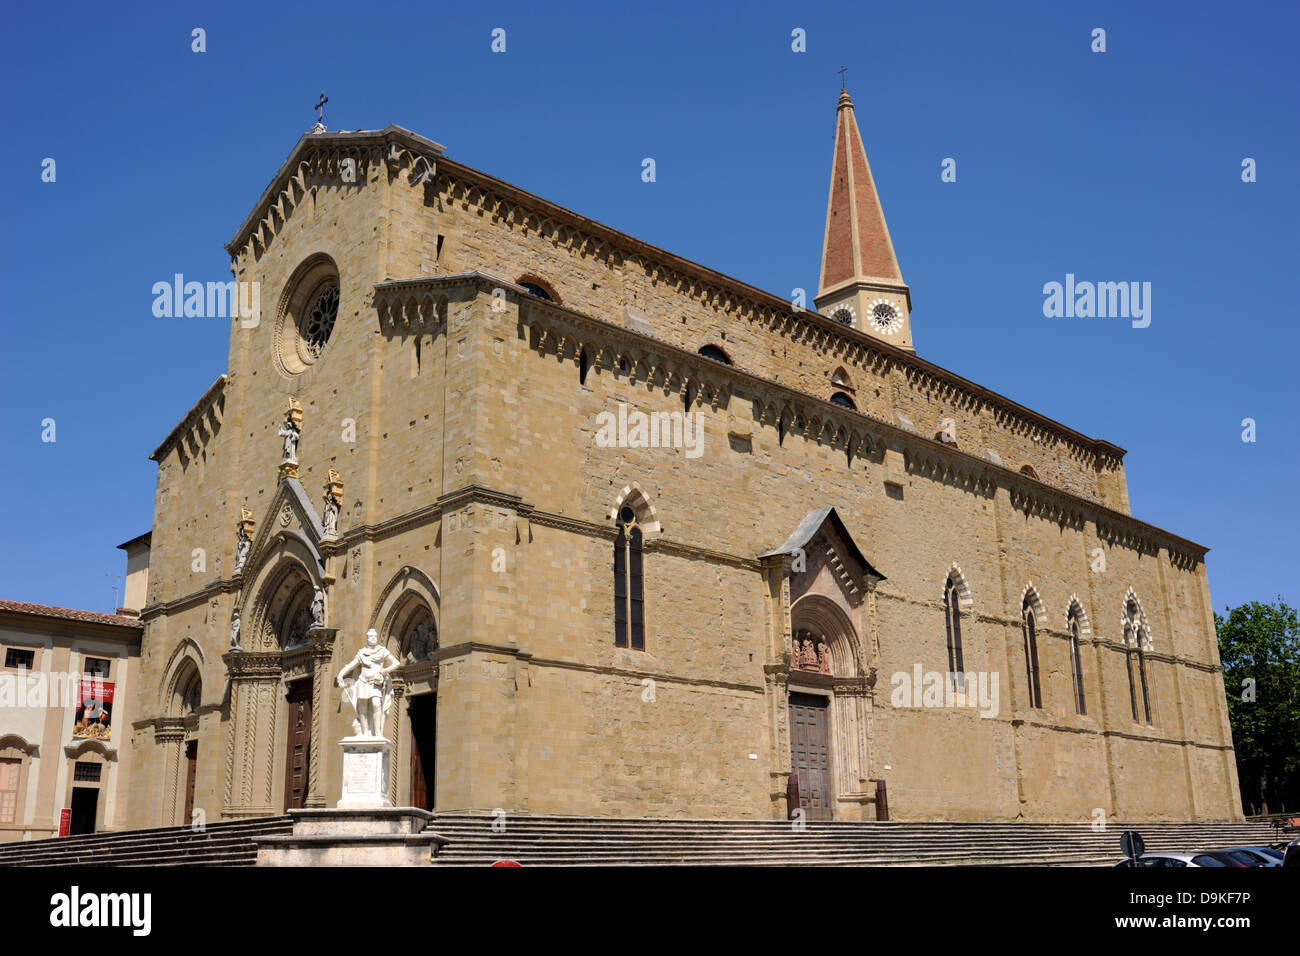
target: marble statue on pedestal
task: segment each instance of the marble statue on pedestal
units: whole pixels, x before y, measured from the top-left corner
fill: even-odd
[[[393,700],[393,687],[389,674],[401,664],[386,648],[378,644],[376,630],[370,629],[366,636],[366,645],[359,650],[351,662],[339,671],[337,682],[344,690],[344,697],[352,706],[356,715],[353,725],[354,733],[360,737],[380,738]],[[348,677],[355,669],[360,671],[356,679]]]

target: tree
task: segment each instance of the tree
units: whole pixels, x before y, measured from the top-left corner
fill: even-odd
[[[1295,609],[1285,604],[1280,596],[1275,604],[1250,602],[1214,615],[1243,802],[1248,813],[1286,812],[1300,808],[1300,620]]]

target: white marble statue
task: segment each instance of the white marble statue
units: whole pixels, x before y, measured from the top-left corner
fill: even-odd
[[[293,419],[285,420],[284,426],[277,430],[277,434],[284,438],[283,446],[284,458],[284,463],[297,463],[297,447],[300,436],[300,431]]]
[[[327,535],[333,535],[337,534],[337,523],[339,512],[339,505],[333,496],[327,493],[324,499],[324,510],[322,520],[323,533]]]
[[[314,595],[310,606],[311,628],[319,628],[324,626],[324,612],[323,591],[321,587],[316,586]]]
[[[240,639],[239,639],[241,623],[239,612],[235,611],[232,616],[230,634],[230,647],[234,649],[238,649],[240,645]]]
[[[356,714],[353,724],[354,733],[361,737],[380,738],[392,703],[393,687],[389,674],[401,664],[386,648],[378,644],[377,633],[373,628],[366,633],[366,645],[360,649],[350,663],[338,671],[337,684],[344,689],[344,697],[352,706]],[[359,668],[359,677],[353,678],[347,676]]]
[[[237,544],[235,568],[235,572],[242,571],[251,550],[251,540],[241,527],[237,533]]]

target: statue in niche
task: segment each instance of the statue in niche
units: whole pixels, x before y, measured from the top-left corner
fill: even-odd
[[[320,628],[324,626],[324,597],[322,587],[316,586],[313,598],[310,607],[310,628]]]
[[[817,657],[814,645],[810,637],[806,637],[803,642],[802,647],[802,653],[801,668],[807,670],[816,670],[817,666]]]
[[[832,675],[831,660],[828,644],[823,641],[817,645],[818,670],[820,674],[828,675]]]
[[[237,610],[233,612],[230,629],[230,647],[233,649],[239,649],[240,643],[240,634],[241,622],[239,613]]]
[[[328,477],[324,487],[324,509],[322,519],[322,527],[324,535],[336,535],[343,488],[340,475],[331,468],[328,472]]]
[[[336,682],[343,690],[343,696],[354,709],[356,717],[352,723],[355,736],[374,738],[381,737],[393,699],[393,688],[390,673],[401,664],[386,648],[378,644],[376,631],[370,628],[366,635],[366,643],[348,664],[339,671]],[[348,677],[356,669],[360,674],[355,678]]]
[[[339,507],[338,502],[327,493],[325,497],[325,501],[322,519],[322,526],[324,534],[329,535],[337,535],[337,523],[339,512]]]
[[[433,620],[427,619],[415,627],[410,636],[408,655],[409,659],[416,662],[427,660],[435,648],[435,638]]]

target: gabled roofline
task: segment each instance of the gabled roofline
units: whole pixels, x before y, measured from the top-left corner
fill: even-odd
[[[212,384],[162,442],[149,456],[150,460],[161,462],[179,440],[207,410],[223,392],[228,376],[223,373]]]
[[[244,245],[274,199],[282,190],[307,151],[325,145],[337,145],[354,147],[384,145],[390,143],[401,143],[415,151],[441,157],[446,147],[402,127],[391,125],[380,131],[363,130],[329,133],[304,133],[297,142],[232,238],[223,248],[232,256]]]
[[[846,545],[851,558],[860,564],[868,576],[878,581],[886,580],[885,576],[872,566],[861,551],[853,537],[833,506],[828,506],[808,513],[800,522],[785,542],[773,550],[759,555],[760,559],[789,554],[806,547],[825,524],[829,521]]]
[[[869,350],[943,380],[983,400],[1026,419],[1097,454],[1121,460],[1127,452],[1124,448],[1105,440],[1088,436],[953,372],[859,330],[847,327],[812,309],[795,309],[788,300],[603,224],[483,172],[445,157],[443,146],[394,124],[382,130],[341,133],[303,134],[234,237],[224,248],[233,256],[247,242],[274,199],[285,186],[306,151],[325,145],[362,146],[400,143],[413,150],[430,154],[437,159],[435,178],[446,175],[465,178],[512,201],[524,204],[602,239],[626,253],[630,253],[711,283],[752,303],[804,321]]]

